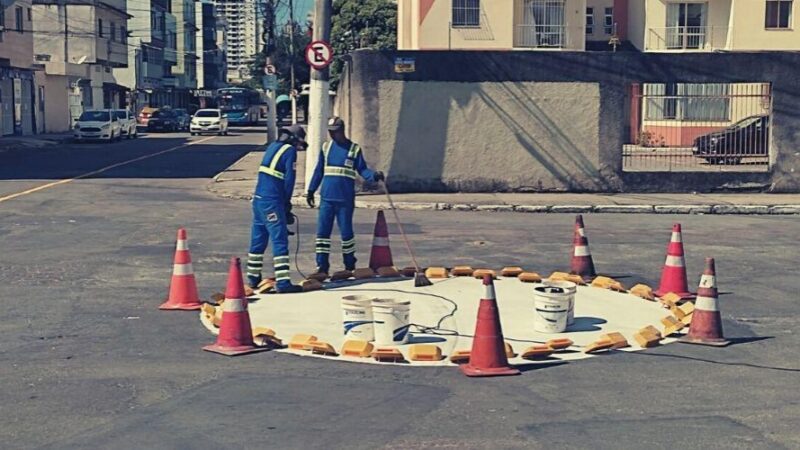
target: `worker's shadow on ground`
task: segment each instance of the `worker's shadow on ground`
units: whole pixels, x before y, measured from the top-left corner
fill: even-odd
[[[598,325],[607,323],[607,321],[603,319],[595,317],[575,317],[573,324],[568,326],[566,332],[578,332],[599,331],[602,329]]]
[[[514,364],[513,367],[517,369],[523,373],[531,371],[538,370],[546,369],[563,365],[570,363],[568,361],[558,360],[554,361],[540,362],[535,362]]]

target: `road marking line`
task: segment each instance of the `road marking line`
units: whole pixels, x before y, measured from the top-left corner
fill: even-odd
[[[0,197],[0,203],[22,196],[34,193],[46,189],[67,183],[101,173],[105,172],[111,169],[157,156],[189,146],[201,143],[215,138],[215,136],[214,136],[173,147],[154,153],[142,156],[129,160],[113,164],[94,171],[82,174],[72,178],[60,180],[35,187],[30,189],[5,196]]]

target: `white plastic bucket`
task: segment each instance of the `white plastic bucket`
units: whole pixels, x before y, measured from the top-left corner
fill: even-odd
[[[569,307],[567,319],[567,327],[573,325],[574,321],[574,317],[575,295],[577,290],[577,286],[575,283],[567,281],[544,281],[543,285],[550,286],[559,287],[564,289],[568,292],[569,296]]]
[[[371,341],[374,339],[374,332],[372,302],[375,298],[361,295],[349,295],[342,297],[341,303],[344,334],[346,338],[357,339]]]
[[[543,285],[534,288],[534,330],[543,333],[560,333],[566,331],[570,300],[569,288],[549,285]]]
[[[376,299],[372,301],[372,308],[374,320],[374,336],[376,345],[395,345],[404,344],[408,341],[410,322],[410,302],[391,299]]]

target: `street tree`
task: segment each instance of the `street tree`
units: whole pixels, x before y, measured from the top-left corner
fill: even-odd
[[[334,0],[333,7],[331,37],[335,57],[331,67],[331,86],[334,90],[338,84],[344,64],[344,56],[357,49],[390,50],[396,49],[397,6],[395,1],[387,0]]]

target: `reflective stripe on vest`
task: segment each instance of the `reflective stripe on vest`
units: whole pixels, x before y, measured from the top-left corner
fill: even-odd
[[[285,174],[282,172],[276,169],[276,167],[281,157],[292,145],[284,144],[275,154],[272,159],[269,166],[260,165],[259,172],[275,177],[282,180],[285,178]]]
[[[323,152],[325,164],[324,173],[325,176],[341,176],[355,180],[357,173],[353,168],[330,165],[328,161],[329,156],[329,152],[332,142],[326,142],[323,146]],[[347,158],[354,163],[360,151],[359,145],[352,143],[348,153]]]

